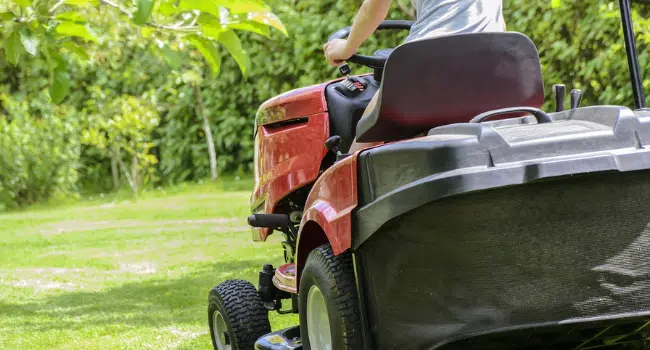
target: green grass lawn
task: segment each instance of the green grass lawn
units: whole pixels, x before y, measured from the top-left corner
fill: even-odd
[[[256,283],[258,271],[264,263],[282,263],[280,236],[270,238],[268,243],[253,243],[245,219],[248,214],[249,181],[229,182],[218,185],[197,185],[146,194],[137,201],[127,200],[112,202],[106,198],[74,204],[40,206],[26,211],[0,215],[0,349],[211,349],[210,338],[207,328],[207,294],[212,285],[229,278],[243,278]],[[297,323],[296,316],[281,316],[271,313],[273,329]]]

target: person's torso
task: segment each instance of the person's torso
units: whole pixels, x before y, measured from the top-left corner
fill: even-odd
[[[477,32],[496,32],[505,31],[505,24],[502,12],[502,0],[411,0],[417,12],[417,18],[406,41],[412,41],[436,36]]]

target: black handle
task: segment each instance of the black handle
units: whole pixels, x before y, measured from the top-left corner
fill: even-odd
[[[350,73],[351,75],[351,70],[350,66],[346,63],[345,63],[340,66],[339,65],[339,70],[342,76],[348,76]]]
[[[470,121],[470,123],[480,123],[488,119],[488,118],[500,115],[521,112],[525,112],[530,114],[534,116],[539,124],[552,122],[551,117],[545,112],[540,109],[532,107],[513,107],[511,108],[507,108],[495,110],[483,113],[477,116]]]
[[[576,109],[580,107],[583,97],[583,93],[581,90],[577,89],[573,89],[570,94],[571,98],[571,109]]]
[[[643,83],[643,77],[641,73],[633,24],[632,19],[630,0],[619,0],[619,5],[623,30],[626,51],[630,76],[636,109],[643,109],[646,107]],[[649,3],[646,0],[640,1],[636,2]]]
[[[406,20],[385,20],[378,26],[377,30],[410,30],[414,22]],[[344,39],[348,37],[351,31],[352,27],[350,26],[345,28],[341,29],[336,32],[330,37],[328,41],[331,41],[335,39]]]
[[[336,135],[327,139],[325,143],[325,146],[328,151],[332,151],[336,153],[338,153],[342,142],[342,138],[340,136]]]
[[[566,94],[566,85],[562,84],[555,84],[557,85],[553,85],[553,95],[555,100],[556,110],[554,111],[559,112],[564,111],[564,102]]]
[[[290,225],[291,221],[289,215],[281,214],[255,214],[248,217],[248,224],[253,227],[260,228],[266,228],[273,229],[286,227]]]
[[[380,68],[384,67],[387,60],[388,59],[384,57],[368,56],[356,54],[347,59],[347,61],[375,68]],[[405,20],[384,20],[376,30],[410,30],[414,22]],[[339,30],[330,37],[328,41],[331,41],[335,39],[344,39],[348,37],[352,28],[351,26]]]

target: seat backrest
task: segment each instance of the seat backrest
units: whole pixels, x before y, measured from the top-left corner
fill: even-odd
[[[506,32],[502,33],[478,33],[444,36],[407,43],[395,49],[389,58],[385,67],[377,105],[374,110],[364,117],[357,125],[357,140],[361,142],[397,141],[408,138],[437,126],[468,121],[477,115],[495,109],[520,106],[540,107],[544,100],[544,89],[540,62],[537,49],[530,39],[521,33]]]

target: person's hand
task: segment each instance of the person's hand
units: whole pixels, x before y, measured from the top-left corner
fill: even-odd
[[[357,49],[350,49],[348,40],[340,39],[335,39],[326,43],[323,48],[328,63],[334,66],[339,66],[344,63],[344,61],[354,55]]]

